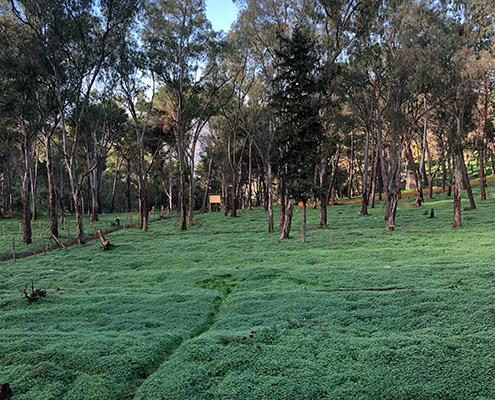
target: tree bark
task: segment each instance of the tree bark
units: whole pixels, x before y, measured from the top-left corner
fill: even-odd
[[[285,216],[284,224],[280,238],[280,240],[282,240],[288,238],[290,233],[292,217],[293,213],[294,205],[294,200],[290,199],[292,200],[289,200],[288,205]]]

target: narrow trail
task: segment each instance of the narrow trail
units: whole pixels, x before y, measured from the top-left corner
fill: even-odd
[[[140,378],[121,398],[121,400],[134,400],[140,387],[158,371],[162,365],[166,363],[181,346],[209,331],[216,321],[221,308],[224,303],[232,292],[232,288],[235,284],[231,275],[214,275],[198,283],[199,286],[205,289],[210,289],[220,291],[221,295],[217,296],[213,299],[213,310],[208,313],[203,323],[193,330],[191,332],[189,336],[186,336],[177,341],[167,352],[164,352],[150,368],[145,375]]]

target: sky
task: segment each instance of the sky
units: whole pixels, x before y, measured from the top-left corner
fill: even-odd
[[[224,30],[222,31],[229,32],[230,26],[235,20],[237,16],[237,7],[233,4],[232,0],[206,0],[206,10],[207,18],[211,21],[214,31]]]

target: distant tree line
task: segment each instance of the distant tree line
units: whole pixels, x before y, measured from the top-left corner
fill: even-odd
[[[385,199],[386,230],[395,230],[398,201],[406,184],[417,189],[417,206],[433,196],[434,185],[453,195],[453,227],[461,226],[461,185],[466,189],[471,209],[476,207],[468,176],[474,164],[481,182],[481,199],[486,199],[486,175],[495,173],[495,78],[495,0],[366,0],[236,0],[240,14],[228,33],[214,31],[206,17],[204,0],[4,0],[0,1],[0,184],[3,214],[23,214],[25,243],[31,243],[31,221],[41,212],[49,214],[51,233],[57,237],[66,212],[75,214],[78,243],[84,243],[83,214],[88,213],[94,221],[101,212],[139,211],[139,226],[146,231],[151,207],[179,213],[182,231],[194,223],[194,212],[206,211],[208,193],[220,193],[224,215],[236,216],[239,208],[264,207],[268,214],[268,232],[274,232],[274,203],[280,204],[281,239],[289,236],[293,206],[303,203],[302,241],[305,237],[306,203],[320,207],[320,226],[327,226],[327,205],[337,198],[362,196],[361,216],[374,206],[376,197]]]

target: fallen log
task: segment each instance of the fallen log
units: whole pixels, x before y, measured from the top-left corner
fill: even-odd
[[[108,250],[115,246],[108,240],[107,240],[101,230],[97,229],[97,234],[100,240],[102,245],[101,246],[102,251]]]
[[[367,288],[347,289],[320,289],[315,291],[320,292],[345,292],[364,291],[382,291],[401,290],[414,289],[414,287],[412,286],[402,287],[392,286],[394,287],[376,288]]]

